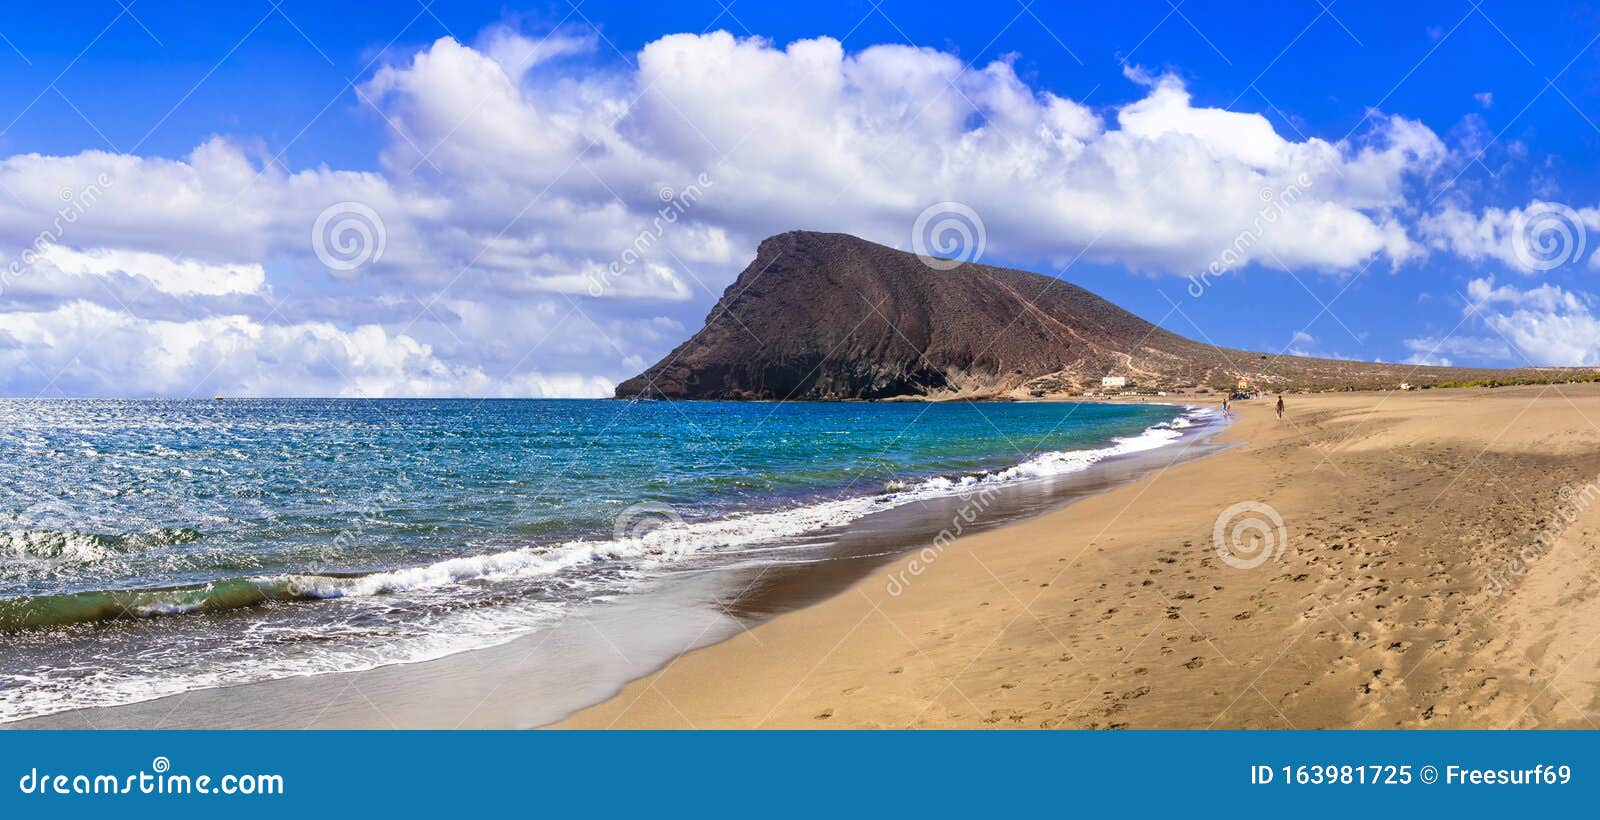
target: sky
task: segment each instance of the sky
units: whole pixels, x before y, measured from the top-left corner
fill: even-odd
[[[88,0],[10,11],[0,20],[0,396],[601,396],[691,336],[765,236],[796,229],[843,231],[896,247],[1034,271],[1080,284],[1170,330],[1221,346],[1299,355],[1468,366],[1600,365],[1600,9],[1589,4],[1284,2],[964,3],[553,2],[528,4],[395,0],[358,4]]]

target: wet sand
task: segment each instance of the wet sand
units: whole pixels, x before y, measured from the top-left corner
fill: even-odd
[[[1600,586],[1593,575],[1600,564],[1600,387],[1587,385],[1289,396],[1287,419],[1276,422],[1267,401],[1238,403],[1239,422],[1220,437],[1240,445],[1204,460],[1183,462],[1044,516],[956,540],[906,576],[908,557],[887,563],[842,593],[687,654],[557,725],[576,728],[1600,728]],[[1273,540],[1258,566],[1247,526],[1252,521]]]

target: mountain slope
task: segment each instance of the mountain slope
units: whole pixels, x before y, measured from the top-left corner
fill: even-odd
[[[1101,376],[1121,375],[1142,389],[1172,389],[1195,384],[1227,389],[1242,377],[1270,389],[1389,388],[1403,380],[1418,384],[1499,376],[1550,377],[1557,369],[1499,371],[1391,365],[1261,354],[1215,347],[1168,332],[1071,283],[1028,272],[967,263],[946,271],[929,268],[917,256],[846,235],[796,231],[762,241],[757,256],[717,302],[701,330],[657,364],[617,387],[617,396],[714,399],[992,398],[1073,393],[1099,387]]]

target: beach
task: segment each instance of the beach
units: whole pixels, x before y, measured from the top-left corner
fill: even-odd
[[[80,709],[7,725],[16,728],[1065,728],[1589,728],[1600,669],[1593,624],[1600,622],[1594,579],[1600,440],[1600,388],[1587,385],[1286,396],[1288,415],[1278,422],[1268,399],[1235,402],[1231,426],[1074,475],[1071,493],[976,495],[899,508],[834,543],[835,561],[664,576],[657,589],[585,609],[534,636],[415,663],[203,689],[121,706]]]
[[[1164,470],[1042,517],[955,541],[892,595],[890,566],[825,602],[779,617],[677,659],[601,704],[557,724],[561,728],[1367,728],[1593,728],[1600,648],[1594,646],[1600,603],[1595,584],[1595,473],[1600,467],[1600,390],[1588,385],[1287,396],[1288,417],[1276,422],[1267,400],[1236,403],[1237,423],[1221,436],[1233,449]],[[1212,546],[1218,514],[1243,501],[1267,504],[1281,516],[1287,540],[1281,556],[1249,569],[1226,564]]]

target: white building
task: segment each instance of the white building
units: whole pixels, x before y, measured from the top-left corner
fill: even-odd
[[[1126,387],[1128,383],[1127,377],[1121,376],[1107,376],[1102,378],[1101,383],[1103,389],[1121,389]]]

